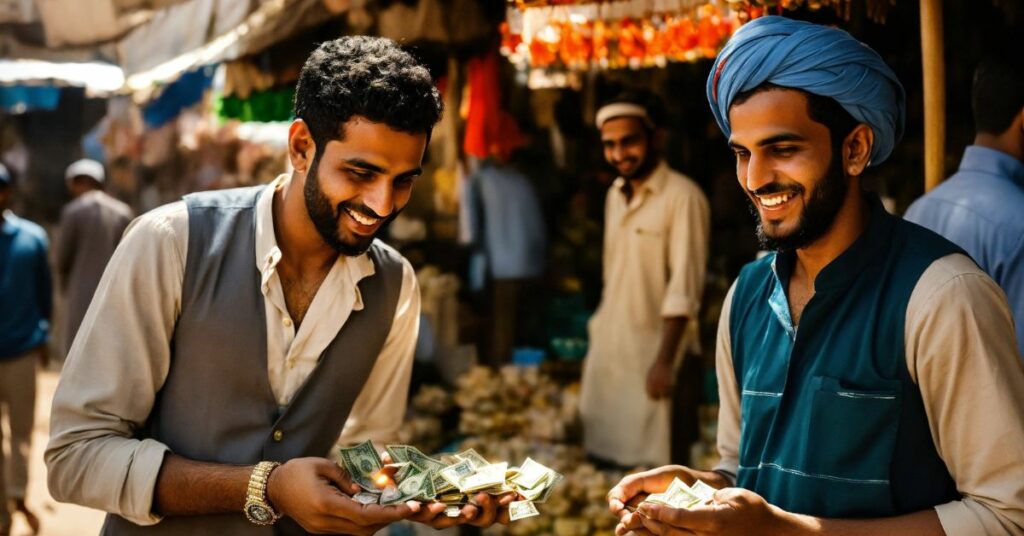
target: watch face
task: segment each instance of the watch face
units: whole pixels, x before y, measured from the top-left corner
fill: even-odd
[[[266,523],[272,520],[272,515],[268,509],[258,504],[252,504],[248,506],[248,514],[255,520],[262,523]]]

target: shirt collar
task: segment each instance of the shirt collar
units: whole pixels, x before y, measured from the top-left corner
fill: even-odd
[[[10,210],[5,210],[3,213],[3,220],[0,220],[0,234],[11,235],[16,234],[18,227],[18,217]]]
[[[656,194],[664,189],[665,183],[668,177],[668,166],[662,159],[656,166],[649,177],[639,185],[638,191],[648,190],[651,194]],[[626,178],[619,176],[612,185],[621,191],[626,184]]]
[[[846,250],[821,270],[815,281],[815,291],[823,291],[841,288],[867,268],[868,263],[877,262],[887,254],[886,249],[891,242],[892,230],[896,217],[887,212],[876,194],[870,193],[864,195],[868,210],[868,218],[863,232]],[[772,268],[780,285],[785,285],[792,273],[795,256],[793,251],[778,252],[772,263]]]
[[[960,165],[960,171],[971,171],[984,173],[1007,178],[1024,189],[1024,163],[1009,154],[990,148],[977,145],[970,145],[965,150]]]
[[[273,200],[276,190],[286,188],[291,178],[286,174],[281,174],[261,192],[256,205],[255,256],[256,266],[261,274],[261,288],[265,294],[271,279],[276,273],[276,267],[280,261],[282,254],[276,239],[273,212]],[[346,270],[349,282],[355,287],[355,301],[354,310],[362,310],[363,303],[358,284],[363,278],[371,276],[376,272],[371,258],[365,253],[355,257],[339,255],[336,261],[335,269],[340,268]]]

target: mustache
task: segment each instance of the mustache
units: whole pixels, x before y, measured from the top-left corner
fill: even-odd
[[[338,204],[336,211],[336,215],[339,219],[345,209],[359,213],[370,218],[381,219],[385,219],[391,216],[382,216],[378,214],[373,210],[367,206],[360,203],[358,204],[347,201]]]
[[[777,183],[771,183],[755,190],[747,190],[751,195],[760,196],[782,193],[790,193],[799,194],[803,192],[804,188],[798,185],[785,185]]]

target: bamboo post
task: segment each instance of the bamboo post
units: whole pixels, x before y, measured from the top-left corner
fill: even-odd
[[[920,14],[922,53],[925,147],[924,155],[925,171],[925,191],[929,191],[940,183],[945,177],[944,161],[945,155],[945,86],[942,0],[920,0]]]

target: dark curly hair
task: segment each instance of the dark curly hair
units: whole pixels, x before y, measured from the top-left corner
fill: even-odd
[[[390,39],[365,36],[346,36],[320,45],[309,57],[302,68],[295,92],[294,115],[306,123],[316,144],[317,155],[321,154],[328,141],[344,139],[343,125],[354,116],[361,116],[373,122],[386,124],[393,129],[412,134],[425,133],[429,136],[433,127],[441,118],[442,104],[439,92],[433,84],[428,70]]]

